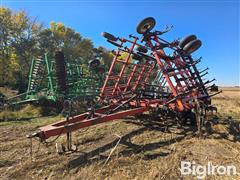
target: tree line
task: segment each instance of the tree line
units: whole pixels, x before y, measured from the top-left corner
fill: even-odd
[[[68,61],[72,60],[81,59],[81,64],[87,64],[92,57],[92,52],[94,48],[93,43],[90,39],[82,37],[80,33],[71,28],[66,26],[62,23],[51,22],[49,27],[44,27],[42,23],[36,18],[30,16],[24,11],[14,11],[5,7],[0,7],[0,78],[0,86],[7,86],[11,88],[16,89],[23,93],[26,90],[29,70],[31,65],[31,62],[34,57],[43,56],[46,52],[49,58],[53,58],[56,51],[61,50],[64,52],[65,56]],[[103,47],[97,47],[102,51],[103,63],[109,66],[112,56],[110,52]]]

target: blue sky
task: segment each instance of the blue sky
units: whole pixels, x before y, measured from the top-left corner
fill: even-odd
[[[213,0],[181,1],[174,0],[170,1],[146,0],[119,0],[115,1],[107,0],[47,0],[1,0],[1,4],[15,10],[24,10],[31,16],[36,17],[46,25],[47,27],[51,21],[61,22],[73,28],[83,36],[92,39],[95,46],[101,45],[111,49],[115,48],[107,43],[99,34],[103,31],[110,32],[118,36],[126,36],[130,34],[136,34],[136,25],[143,18],[151,16],[155,18],[157,22],[156,29],[161,29],[168,25],[174,25],[173,30],[162,37],[170,41],[180,38],[190,34],[196,34],[203,44],[201,48],[192,55],[196,58],[202,56],[203,58],[200,68],[210,67],[208,78],[216,77],[218,85],[240,85],[240,72],[239,39],[239,8],[240,5],[238,0],[230,1]]]

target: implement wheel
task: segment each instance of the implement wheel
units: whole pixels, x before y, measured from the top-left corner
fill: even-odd
[[[97,59],[92,59],[94,60],[90,60],[88,63],[90,68],[95,68],[99,66],[100,65],[100,61]]]
[[[194,40],[190,42],[184,46],[183,50],[190,54],[192,53],[201,47],[202,43],[200,40]]]
[[[196,114],[190,111],[187,112],[186,111],[182,118],[182,124],[185,125],[190,125],[196,127],[197,127],[197,123]]]
[[[138,24],[138,25],[136,29],[139,34],[144,34],[149,31],[153,29],[156,23],[155,19],[153,17],[149,17],[144,19]]]
[[[187,36],[184,38],[180,40],[179,45],[180,48],[184,48],[185,45],[192,41],[197,39],[198,38],[194,35],[191,35]]]
[[[111,41],[115,41],[114,42],[118,40],[118,38],[111,34],[107,32],[102,32],[101,35],[107,39]]]

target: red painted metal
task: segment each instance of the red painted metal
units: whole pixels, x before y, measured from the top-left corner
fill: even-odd
[[[209,82],[203,82],[199,73],[196,67],[197,62],[193,60],[191,56],[182,51],[179,47],[159,37],[160,36],[157,32],[148,34],[146,39],[138,42],[138,37],[130,36],[130,39],[118,38],[117,42],[118,46],[110,67],[100,94],[99,105],[108,105],[99,109],[81,114],[44,127],[39,128],[39,132],[37,136],[44,140],[52,136],[70,132],[86,127],[105,122],[111,121],[138,114],[148,111],[153,108],[158,108],[167,107],[168,109],[180,112],[191,110],[195,105],[190,102],[197,98],[201,99],[206,98],[209,96],[204,85]],[[144,56],[135,49],[136,46],[140,46],[145,48],[151,52]],[[163,44],[168,44],[168,48],[174,51],[174,56],[170,57],[165,53]],[[153,84],[153,81],[159,72],[161,73],[156,85]],[[138,55],[145,58],[134,60],[132,55]],[[125,59],[118,59],[123,53],[127,54]],[[171,92],[161,92],[165,88],[169,88]],[[148,90],[148,86],[153,89],[153,90]],[[127,106],[128,110],[122,107]],[[157,90],[161,90],[160,92],[154,91]]]
[[[112,73],[114,66],[117,61],[117,59],[120,54],[120,49],[118,49],[115,56],[114,57],[114,58],[110,67],[109,71],[107,75],[103,86],[100,94],[101,98],[104,94],[104,92],[110,77],[110,76]],[[121,39],[121,41],[120,45],[122,46],[124,42],[124,39]]]
[[[125,62],[122,67],[120,72],[119,75],[118,79],[116,81],[115,86],[112,93],[113,95],[115,93],[117,89],[120,82],[120,78],[121,79],[125,69],[130,59],[131,53],[133,50],[136,42],[138,38],[134,38],[134,41],[130,48],[129,53],[126,58],[124,62]]]
[[[126,92],[127,91],[132,80],[132,78],[133,78],[138,66],[139,65],[135,64],[133,69],[131,73],[130,74],[127,84],[123,92]]]
[[[142,113],[148,110],[150,108],[148,107],[141,107],[137,108],[124,111],[114,113],[109,115],[107,114],[101,114],[95,113],[93,118],[89,119],[85,118],[87,117],[86,115],[78,117],[74,117],[70,119],[70,122],[67,122],[66,120],[46,126],[39,128],[40,132],[38,136],[40,138],[44,140],[44,139],[48,139],[49,137],[67,133],[70,132],[83,128],[109,121],[116,120],[123,118],[127,116],[130,116]]]

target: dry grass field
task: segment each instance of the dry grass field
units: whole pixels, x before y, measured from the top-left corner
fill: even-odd
[[[219,113],[220,114],[224,116],[231,116],[238,119],[240,118],[240,88],[228,88],[224,87],[226,88],[220,88],[223,92],[213,98],[213,102],[212,103],[217,106]]]
[[[48,144],[42,144],[33,139],[33,149],[32,158],[30,155],[30,140],[26,138],[26,135],[34,131],[41,126],[58,120],[60,117],[52,117],[36,118],[24,121],[0,122],[0,179],[103,179],[172,179],[196,179],[196,176],[182,176],[179,169],[181,161],[194,161],[198,164],[204,165],[209,161],[217,165],[235,165],[239,173],[240,171],[240,88],[223,88],[223,93],[214,97],[213,102],[218,108],[218,118],[214,118],[209,120],[212,124],[211,130],[205,138],[198,138],[188,127],[178,128],[174,126],[165,131],[157,122],[153,124],[130,118],[118,121],[98,125],[79,131],[73,133],[73,139],[78,148],[77,152],[69,153],[62,155],[56,154],[55,143],[65,143],[66,136],[59,137],[56,142]],[[240,179],[240,175],[233,176],[207,176],[206,179]]]

